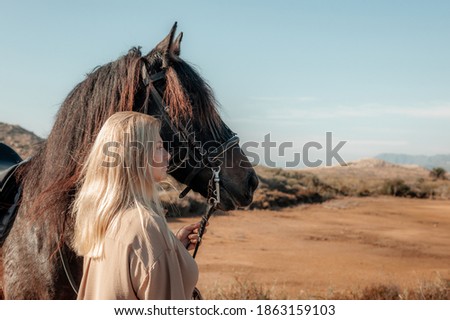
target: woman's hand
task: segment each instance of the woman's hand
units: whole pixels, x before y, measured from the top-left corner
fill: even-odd
[[[193,224],[182,227],[176,234],[176,236],[188,250],[192,250],[194,249],[199,238],[198,235],[199,230],[200,226],[200,222],[198,222]],[[204,235],[207,231],[206,227],[203,234]],[[209,225],[209,221],[206,225],[207,226]]]

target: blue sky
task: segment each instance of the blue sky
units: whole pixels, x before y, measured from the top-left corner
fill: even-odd
[[[444,1],[225,1],[110,1],[0,1],[0,121],[20,125],[44,137],[49,133],[59,106],[71,89],[95,67],[116,59],[133,46],[141,46],[144,52],[148,51],[166,35],[174,21],[178,21],[179,31],[183,31],[182,57],[197,66],[203,77],[208,80],[222,106],[222,116],[240,136],[241,140],[262,142],[267,134],[277,143],[292,141],[294,147],[283,156],[273,155],[281,165],[310,140],[325,144],[326,132],[333,132],[333,141],[348,141],[339,153],[348,161],[388,152],[431,155],[450,152],[450,1]],[[319,151],[315,156],[324,157]]]

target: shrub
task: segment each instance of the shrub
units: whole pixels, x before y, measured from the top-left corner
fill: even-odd
[[[411,188],[401,179],[388,179],[390,180],[386,180],[382,188],[382,192],[383,194],[401,197],[411,195]]]
[[[399,300],[401,296],[399,287],[395,285],[386,285],[382,284],[380,285],[376,285],[364,288],[359,298],[361,300]]]
[[[434,167],[430,172],[430,177],[434,179],[435,180],[440,180],[438,179],[445,180],[446,180],[446,171],[444,168],[440,167]]]

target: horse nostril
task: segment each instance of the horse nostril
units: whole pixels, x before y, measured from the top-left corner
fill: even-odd
[[[259,183],[259,180],[257,176],[253,171],[250,175],[248,185],[252,192],[256,189]]]

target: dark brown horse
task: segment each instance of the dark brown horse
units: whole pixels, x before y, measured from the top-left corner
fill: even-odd
[[[108,117],[116,112],[130,110],[151,114],[163,118],[162,137],[179,159],[184,152],[178,152],[186,141],[180,138],[180,132],[191,137],[201,144],[213,141],[220,145],[230,139],[232,133],[219,116],[211,89],[193,68],[179,57],[182,33],[174,40],[176,23],[168,36],[146,55],[141,55],[139,48],[134,48],[117,60],[97,68],[71,91],[60,108],[50,135],[37,153],[18,170],[23,191],[20,205],[14,224],[2,247],[3,265],[3,288],[6,299],[72,299],[76,297],[63,270],[59,252],[62,249],[69,262],[71,273],[78,284],[82,274],[82,259],[74,254],[69,245],[73,230],[73,220],[70,214],[76,183],[80,173],[80,168],[99,130]],[[237,144],[225,151],[221,169],[221,209],[226,210],[250,204],[258,182],[255,172]],[[192,152],[182,156],[185,160],[171,173],[178,181],[188,183],[193,190],[207,196],[211,170],[204,166],[198,169],[200,160],[192,160]]]

